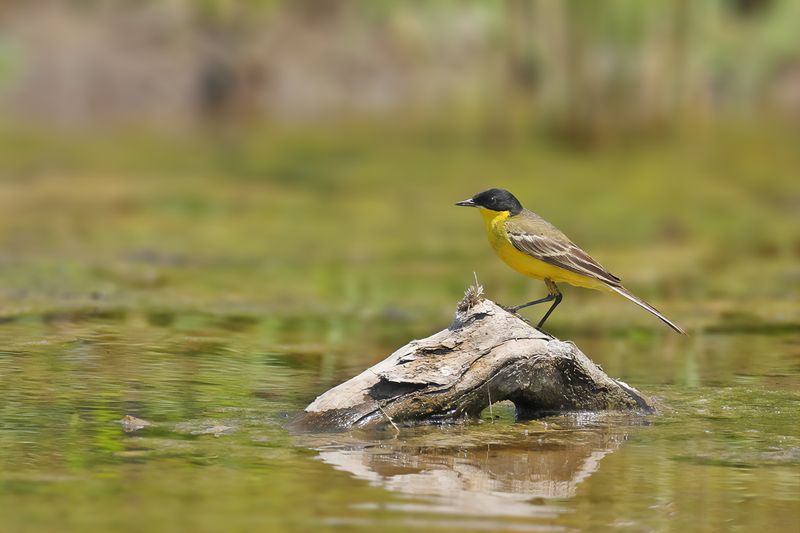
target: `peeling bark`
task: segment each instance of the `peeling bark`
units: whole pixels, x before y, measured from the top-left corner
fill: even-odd
[[[514,403],[519,418],[529,418],[567,411],[628,410],[653,411],[651,402],[627,384],[609,377],[571,342],[552,338],[491,301],[480,298],[480,289],[470,288],[458,307],[454,322],[446,329],[424,339],[411,341],[381,362],[319,396],[292,422],[292,428],[301,431],[333,431],[396,424],[450,422],[465,418],[476,418],[491,403],[508,400]]]

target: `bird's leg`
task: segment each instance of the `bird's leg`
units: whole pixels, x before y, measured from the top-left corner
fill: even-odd
[[[556,285],[551,279],[545,278],[545,282],[547,286],[549,293],[549,299],[554,301],[551,306],[542,318],[537,325],[537,329],[541,329],[541,328],[554,309],[559,305],[562,300],[562,294]]]
[[[542,303],[548,302],[553,300],[556,296],[552,294],[548,294],[546,297],[516,306],[508,308],[508,311],[515,313],[520,310],[527,307]]]

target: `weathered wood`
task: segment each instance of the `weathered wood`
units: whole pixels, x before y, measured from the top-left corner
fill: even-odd
[[[453,421],[478,416],[491,403],[508,400],[514,403],[518,417],[526,418],[567,411],[596,410],[653,410],[651,402],[627,384],[609,377],[571,342],[560,341],[536,329],[516,315],[481,297],[480,288],[471,287],[458,307],[454,322],[446,329],[424,339],[411,341],[381,362],[319,396],[291,425],[295,430],[330,431],[394,424]]]

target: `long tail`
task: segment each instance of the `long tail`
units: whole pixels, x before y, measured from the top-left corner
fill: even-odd
[[[671,321],[656,309],[645,301],[637,297],[621,286],[606,285],[612,290],[623,296],[641,307],[657,317],[675,331],[686,336],[686,332],[682,328]]]

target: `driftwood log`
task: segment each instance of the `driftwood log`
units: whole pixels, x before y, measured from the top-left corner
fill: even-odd
[[[381,362],[319,396],[290,425],[298,431],[331,431],[382,426],[431,422],[450,422],[465,418],[476,418],[491,403],[508,400],[514,403],[518,418],[531,418],[567,411],[628,410],[653,411],[651,402],[627,384],[609,377],[571,342],[558,340],[536,329],[521,318],[482,296],[480,286],[470,288],[458,306],[454,322],[446,329],[424,339],[411,341]]]

